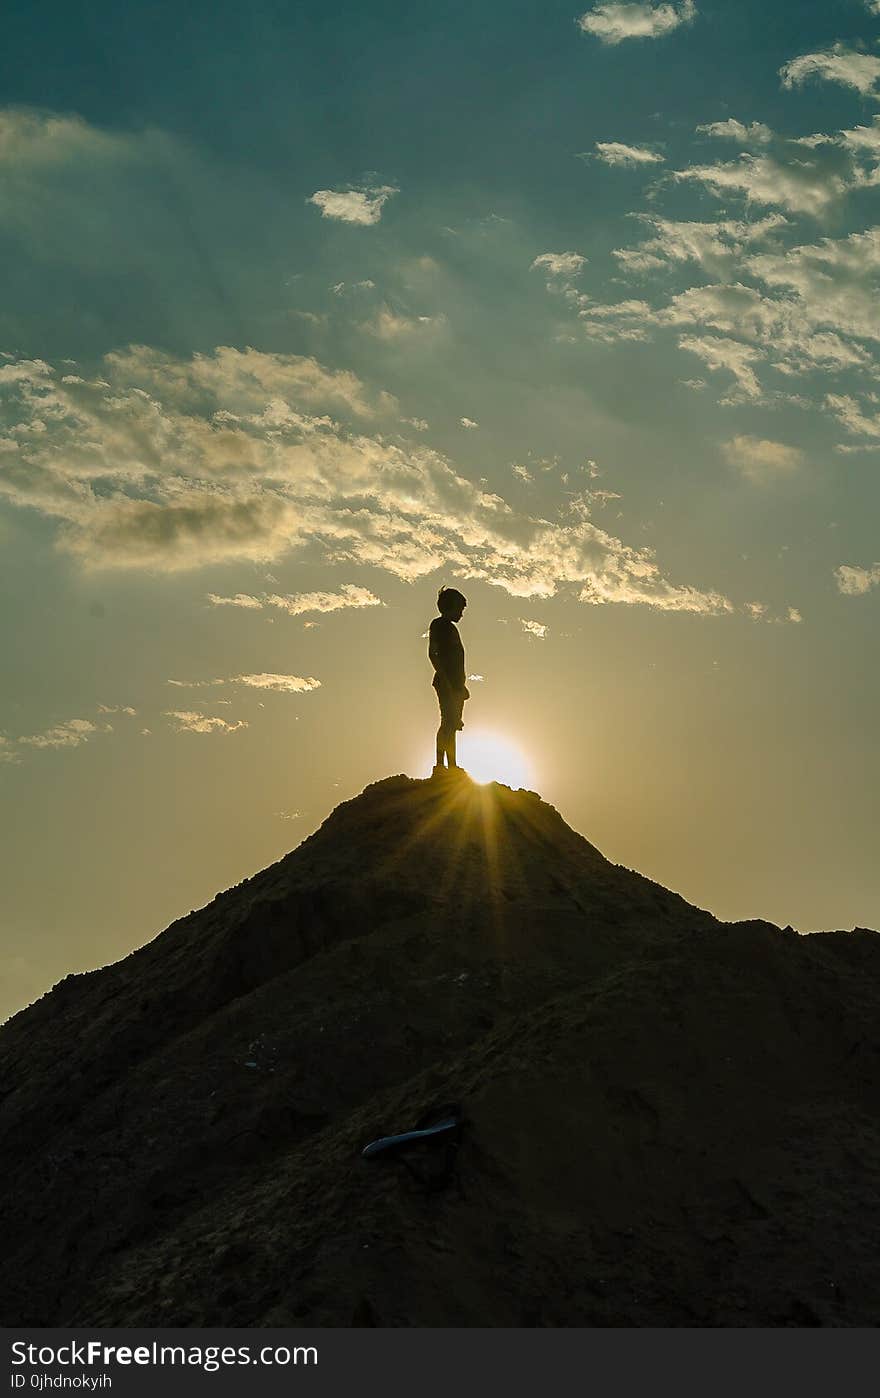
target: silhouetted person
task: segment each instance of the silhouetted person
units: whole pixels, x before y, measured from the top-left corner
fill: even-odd
[[[463,645],[455,623],[460,620],[467,603],[463,595],[457,589],[442,587],[438,595],[438,609],[441,614],[432,621],[429,630],[429,656],[435,671],[432,683],[436,690],[440,707],[440,724],[436,737],[436,762],[434,774],[444,770],[444,756],[449,769],[457,769],[456,754],[456,732],[463,728],[462,714],[464,701],[470,697],[465,684],[465,662]]]

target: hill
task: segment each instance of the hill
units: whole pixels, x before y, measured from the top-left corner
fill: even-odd
[[[634,872],[610,863],[532,792],[396,776],[368,787],[283,860],[176,923],[119,964],[67,979],[0,1029],[0,1169],[3,1173],[1,1317],[7,1325],[875,1325],[880,1305],[879,934],[862,929],[802,936],[760,921],[725,924]],[[449,1177],[433,1174],[447,1153],[421,1146],[409,1156],[361,1160],[360,1149],[379,1134],[406,1129],[436,1103],[460,1101],[466,1122]]]

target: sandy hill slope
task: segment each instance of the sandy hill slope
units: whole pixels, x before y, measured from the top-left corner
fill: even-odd
[[[880,935],[861,929],[802,937],[762,922],[726,924],[603,856],[532,792],[396,776],[366,788],[285,859],[178,922],[118,965],[68,979],[0,1029],[0,1222],[4,1246],[0,1315],[4,1324],[473,1325],[876,1325],[880,1311]],[[466,1120],[457,1151],[423,1145],[405,1156],[362,1161],[359,1150],[376,1136],[409,1128],[434,1104],[461,1102]]]

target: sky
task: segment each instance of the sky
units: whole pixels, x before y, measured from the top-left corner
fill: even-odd
[[[0,920],[5,950],[0,1016],[24,1005],[65,975],[117,960],[173,920],[280,857],[373,779],[430,772],[437,709],[424,637],[441,583],[462,589],[469,688],[462,760],[536,790],[601,851],[726,919],[761,917],[802,930],[880,925],[878,687],[880,460],[880,0],[559,4],[320,3],[134,0],[124,6],[7,0],[0,60]]]

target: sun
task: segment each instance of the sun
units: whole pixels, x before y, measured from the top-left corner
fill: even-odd
[[[500,734],[488,729],[462,732],[458,738],[458,761],[477,784],[485,784],[495,781],[514,788],[529,787],[533,778],[530,764],[524,755],[511,740]]]

